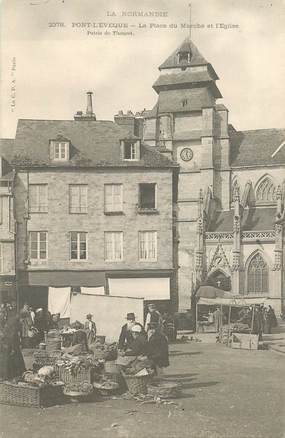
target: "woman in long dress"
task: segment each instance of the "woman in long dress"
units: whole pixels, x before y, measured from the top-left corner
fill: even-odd
[[[169,365],[169,357],[168,342],[166,336],[162,333],[160,328],[157,323],[150,323],[148,334],[147,357],[152,361],[154,370],[157,375],[163,374],[163,368],[168,367]]]
[[[25,364],[21,350],[20,345],[20,333],[21,327],[19,319],[17,316],[9,316],[9,314],[5,322],[1,321],[0,336],[0,354],[1,358],[0,363],[0,378],[5,380],[6,379],[12,379],[16,377],[21,376],[25,369]]]

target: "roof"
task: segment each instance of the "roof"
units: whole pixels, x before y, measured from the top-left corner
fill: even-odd
[[[231,127],[229,127],[229,132],[231,147],[231,167],[263,165],[276,165],[285,164],[285,145],[272,157],[273,154],[285,139],[285,129],[263,129],[244,131],[236,131]]]
[[[242,221],[241,226],[242,231],[268,231],[273,229],[275,221],[276,209],[275,207],[262,207],[256,208],[245,209],[243,213]],[[234,210],[225,211],[217,211],[213,219],[210,224],[208,231],[213,232],[233,232],[233,222]]]
[[[187,84],[191,83],[208,82],[213,80],[213,79],[207,70],[198,72],[186,70],[187,71],[180,71],[177,73],[173,73],[169,74],[167,73],[161,74],[152,87],[156,90],[164,86],[175,85]]]
[[[13,155],[13,153],[14,139],[0,139],[0,157],[2,157],[8,161],[10,160]]]
[[[178,166],[161,154],[152,148],[142,144],[141,153],[141,160],[137,161],[125,161],[121,159],[120,148],[120,140],[128,137],[129,132],[113,122],[109,121],[85,121],[63,120],[40,120],[20,119],[18,123],[15,142],[13,164],[26,167],[43,166],[60,167],[58,166],[75,167],[155,167],[174,167]],[[71,154],[69,162],[54,162],[49,159],[49,144],[50,140],[62,136],[70,140],[71,144]]]
[[[143,115],[144,115],[144,118],[147,119],[152,118],[156,118],[158,114],[158,102],[157,102],[154,107],[150,110],[146,110]]]
[[[191,41],[188,36],[177,49],[160,65],[159,69],[162,69],[178,67],[180,66],[178,60],[177,54],[180,52],[186,52],[190,51],[191,55],[190,62],[186,64],[183,64],[183,66],[187,65],[192,66],[203,65],[207,65],[208,63],[201,53],[199,51],[192,41]]]
[[[214,107],[214,99],[210,89],[203,87],[200,88],[180,89],[175,90],[161,91],[159,94],[158,102],[159,108],[159,113],[168,112],[185,112],[201,110],[204,107]]]

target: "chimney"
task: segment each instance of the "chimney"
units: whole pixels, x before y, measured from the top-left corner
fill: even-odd
[[[88,93],[87,91],[87,103],[86,114],[83,114],[83,112],[78,110],[74,117],[74,120],[81,121],[96,121],[96,116],[94,112],[93,114],[93,109],[92,98],[93,92],[89,91]]]
[[[87,92],[87,104],[86,115],[88,116],[92,116],[94,115],[93,112],[92,98],[93,92],[89,92],[91,91]]]

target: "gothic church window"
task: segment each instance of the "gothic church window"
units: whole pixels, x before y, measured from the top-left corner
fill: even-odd
[[[276,200],[276,188],[272,180],[268,177],[266,177],[261,181],[256,190],[256,202],[259,203],[264,203],[275,202]]]
[[[247,288],[249,294],[268,294],[268,284],[269,270],[267,264],[260,253],[257,253],[252,259],[248,267],[248,282]]]

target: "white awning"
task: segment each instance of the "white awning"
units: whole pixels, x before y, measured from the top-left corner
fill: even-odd
[[[170,300],[170,280],[169,276],[164,278],[108,278],[109,286],[109,291],[111,296],[132,297],[140,297],[146,300]]]
[[[105,295],[105,290],[103,286],[101,287],[81,287],[81,294],[92,295]]]

